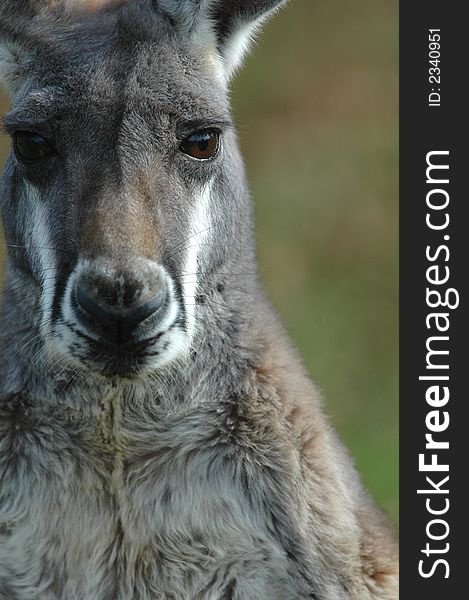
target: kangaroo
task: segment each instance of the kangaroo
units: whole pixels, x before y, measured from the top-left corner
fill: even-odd
[[[5,600],[388,600],[397,598],[397,553],[388,524],[362,486],[351,460],[323,413],[320,395],[265,297],[257,277],[252,206],[230,111],[229,84],[260,24],[285,3],[279,0],[130,0],[124,1],[0,0],[0,75],[13,103],[3,123],[13,142],[2,179],[1,205],[8,252],[0,325],[0,599]]]

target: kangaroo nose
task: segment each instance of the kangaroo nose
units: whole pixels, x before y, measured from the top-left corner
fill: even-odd
[[[164,308],[167,302],[168,292],[166,287],[162,286],[154,294],[154,289],[146,290],[146,294],[139,293],[136,289],[135,284],[132,280],[123,282],[121,277],[114,281],[90,279],[85,276],[76,281],[72,295],[72,301],[75,313],[82,326],[96,335],[100,339],[114,345],[124,345],[144,336],[144,322],[151,319],[152,327],[165,313]]]

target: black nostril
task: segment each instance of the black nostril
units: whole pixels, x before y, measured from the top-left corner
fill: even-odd
[[[100,302],[91,297],[89,293],[81,285],[76,285],[73,298],[78,318],[88,328],[94,330],[107,340],[115,344],[122,344],[129,341],[133,332],[139,325],[162,309],[166,303],[168,293],[164,290],[159,291],[154,297],[144,303],[132,308],[120,309],[109,305],[104,301]]]
[[[166,292],[162,290],[152,298],[143,304],[140,305],[131,310],[127,315],[125,319],[134,324],[136,326],[151,316],[155,313],[165,304],[166,296]]]
[[[104,322],[112,316],[112,313],[110,311],[103,308],[98,304],[84,291],[82,287],[76,285],[75,292],[75,297],[76,303],[81,310],[87,315],[93,319]]]

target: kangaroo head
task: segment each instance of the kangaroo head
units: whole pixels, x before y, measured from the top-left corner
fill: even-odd
[[[38,337],[45,352],[58,357],[63,362],[101,374],[133,376],[158,368],[187,353],[198,334],[196,308],[198,290],[217,283],[213,274],[234,260],[250,243],[250,206],[229,108],[228,81],[238,66],[259,23],[283,2],[279,0],[3,0],[0,7],[0,76],[12,97],[12,106],[3,123],[13,142],[3,177],[2,212],[8,248],[8,283],[25,280],[36,295]],[[21,294],[15,295],[15,303],[22,304]]]

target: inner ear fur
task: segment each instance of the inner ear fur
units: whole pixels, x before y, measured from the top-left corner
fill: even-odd
[[[236,28],[242,25],[254,24],[258,21],[266,18],[274,11],[287,3],[288,0],[214,0],[211,11],[211,15],[216,27],[218,37],[221,44],[228,37],[235,32]]]
[[[261,24],[278,9],[286,4],[288,0],[213,0],[210,11],[210,18],[215,28],[218,51],[224,62],[228,77],[240,66],[249,49],[252,40]]]

